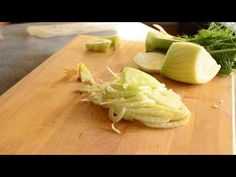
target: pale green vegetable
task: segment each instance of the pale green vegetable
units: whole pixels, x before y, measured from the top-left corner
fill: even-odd
[[[216,62],[211,56],[205,49],[205,48],[197,44],[192,43],[188,42],[176,42],[171,45],[166,55],[164,63],[160,72],[163,75],[174,80],[187,83],[195,84],[199,84],[206,83],[213,79],[217,74],[219,71],[221,66],[216,63]]]
[[[156,51],[163,50],[167,51],[169,47],[170,47],[172,43],[180,41],[185,42],[192,42],[203,46],[216,61],[221,67],[219,74],[230,76],[232,75],[236,68],[236,39],[235,32],[230,27],[226,28],[219,23],[211,22],[209,25],[208,29],[200,29],[195,35],[191,36],[186,35],[178,36],[174,36],[167,33],[161,26],[156,24],[152,25],[160,31],[153,32],[149,32],[146,38],[146,52],[152,52]]]
[[[178,127],[186,123],[189,118],[191,113],[181,100],[181,97],[170,89],[167,89],[164,84],[160,82],[152,76],[137,69],[129,67],[125,67],[120,75],[112,73],[115,77],[113,81],[102,84],[92,82],[79,88],[79,91],[89,93],[88,97],[81,101],[87,101],[101,106],[105,108],[109,109],[109,117],[112,122],[112,128],[115,132],[120,133],[120,131],[113,125],[123,119],[130,121],[139,121],[145,125],[150,127],[161,128],[171,128]],[[84,69],[85,66],[83,64],[79,64],[79,68],[84,70],[80,70],[80,78],[83,74],[88,75],[89,80],[95,81],[90,78],[90,74],[87,73],[88,69]]]
[[[104,39],[97,39],[99,40],[90,41],[85,44],[85,45],[87,49],[87,50],[91,51],[100,52],[106,52],[110,46],[112,42],[110,41],[112,40]]]
[[[146,37],[145,44],[146,52],[154,52],[160,50],[166,50],[170,47],[173,42],[175,42],[180,41],[173,36],[165,32],[166,31],[160,30],[162,31],[152,31],[148,32],[147,36]]]
[[[80,78],[82,82],[89,81],[92,83],[94,83],[94,79],[93,79],[92,75],[85,65],[82,63],[77,66],[78,75]]]
[[[120,44],[120,37],[117,35],[110,35],[112,36],[107,36],[103,37],[103,39],[107,39],[111,41],[111,46],[114,46],[115,48],[119,46]]]
[[[112,45],[115,49],[116,48],[120,45],[120,37],[117,35],[112,35],[110,36],[106,36],[99,38],[95,40],[90,41],[86,43],[85,44],[85,45],[87,49],[87,50],[97,52],[106,52]]]
[[[146,53],[142,52],[143,53],[138,53],[133,59],[136,64],[144,71],[151,73],[159,73],[163,64],[165,55],[161,53],[157,52],[150,52]]]

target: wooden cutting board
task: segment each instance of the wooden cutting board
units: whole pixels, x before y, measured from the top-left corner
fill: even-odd
[[[63,68],[74,68],[78,62],[82,62],[89,68],[95,77],[105,80],[110,80],[112,77],[106,69],[107,65],[116,72],[120,71],[126,66],[137,67],[131,58],[139,52],[144,51],[144,43],[140,42],[122,41],[120,48],[116,50],[111,50],[106,53],[96,53],[85,51],[84,43],[94,37],[84,36],[78,36],[62,49],[48,59],[0,97],[0,153],[3,154],[233,154],[233,137],[234,126],[232,87],[233,85],[231,77],[220,77],[218,76],[208,83],[203,85],[190,85],[172,81],[157,74],[153,75],[160,81],[165,83],[167,87],[172,89],[183,97],[183,101],[192,112],[191,118],[187,125],[173,129],[155,129],[143,126],[141,123],[135,122],[122,121],[116,126],[121,130],[122,134],[116,134],[111,129],[111,123],[109,119],[107,110],[92,104],[79,101],[85,96],[74,92],[79,84],[75,79],[67,81],[62,81],[63,73]],[[218,104],[220,109],[213,109],[212,104]],[[222,104],[217,103],[220,100],[224,100]]]

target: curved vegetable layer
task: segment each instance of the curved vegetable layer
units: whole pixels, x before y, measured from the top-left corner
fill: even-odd
[[[130,121],[140,121],[145,125],[150,127],[161,128],[172,128],[180,126],[185,124],[189,118],[191,113],[181,100],[181,97],[170,89],[167,89],[163,83],[161,83],[153,77],[137,69],[129,67],[125,67],[122,72],[119,76],[112,73],[117,78],[112,81],[103,84],[95,83],[87,69],[84,69],[84,66],[81,62],[82,67],[77,67],[81,76],[85,77],[87,81],[90,81],[90,84],[84,85],[78,89],[79,91],[89,93],[88,97],[81,101],[87,101],[101,106],[105,108],[109,109],[109,119],[113,122],[112,127],[115,132],[120,133],[120,131],[113,125],[123,119]],[[84,76],[84,75],[88,74],[88,77]]]
[[[146,53],[140,53],[136,55],[133,59],[136,64],[144,71],[151,73],[159,73],[164,62],[164,59],[165,55],[158,52],[150,52]]]
[[[160,72],[163,75],[174,80],[184,82],[186,83],[199,84],[205,83],[211,80],[216,76],[219,71],[221,66],[216,63],[216,62],[206,50],[201,46],[200,45],[188,42],[176,42],[171,45],[166,55],[164,63]]]

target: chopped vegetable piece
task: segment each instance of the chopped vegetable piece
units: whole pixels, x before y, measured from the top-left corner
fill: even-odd
[[[174,80],[186,83],[197,84],[207,83],[215,77],[219,71],[221,66],[216,63],[216,62],[206,50],[201,46],[200,45],[188,42],[176,42],[171,45],[166,55],[164,63],[160,72],[163,75]]]
[[[93,79],[92,75],[85,65],[82,63],[77,66],[77,67],[79,70],[79,75],[82,82],[89,81],[91,82],[89,83],[94,83],[94,79]]]
[[[129,67],[125,67],[120,75],[116,75],[115,79],[113,81],[102,84],[97,84],[89,73],[89,77],[85,79],[92,81],[90,86],[86,84],[78,89],[84,93],[89,93],[89,95],[84,99],[82,101],[92,102],[105,108],[109,109],[109,117],[112,122],[112,129],[117,133],[121,133],[114,125],[123,119],[130,121],[140,121],[145,125],[150,127],[161,128],[172,128],[184,125],[188,120],[191,114],[188,109],[181,100],[180,96],[171,90],[166,88],[164,84],[161,83],[152,76],[137,69]],[[79,64],[79,68],[83,67],[87,74],[88,69],[83,64]]]
[[[144,71],[151,73],[159,73],[163,64],[165,55],[161,53],[155,52],[150,52],[146,53],[140,53],[136,55],[133,59],[136,64]]]
[[[114,46],[116,49],[120,44],[120,37],[117,35],[113,35],[111,36],[107,36],[103,37],[103,39],[107,39],[111,41],[111,46]]]
[[[111,44],[111,40],[105,39],[99,39],[97,40],[88,42],[85,44],[86,48],[90,51],[101,52],[105,52],[107,51]]]
[[[121,132],[115,127],[115,123],[111,123],[113,124],[110,126],[112,126],[112,130],[119,134],[121,134]]]

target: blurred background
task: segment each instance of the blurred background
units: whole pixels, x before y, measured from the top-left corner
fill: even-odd
[[[151,27],[154,27],[151,25],[155,24],[159,24],[165,28],[165,30],[173,35],[183,35],[181,34],[194,35],[200,29],[204,29],[208,28],[209,24],[209,22],[142,22],[145,24]],[[236,22],[218,22],[221,23],[223,26],[228,27],[232,27],[235,32],[236,30]],[[28,23],[30,22],[0,22],[0,27],[12,24]]]
[[[142,22],[145,24],[151,27],[152,27],[152,25],[156,23],[162,25],[166,30],[168,32],[174,35],[185,34],[191,35],[195,34],[198,30],[203,28],[207,28],[209,23],[207,22]],[[11,22],[0,22],[0,26],[3,26],[13,24],[26,23],[24,22],[17,22],[19,23]]]

